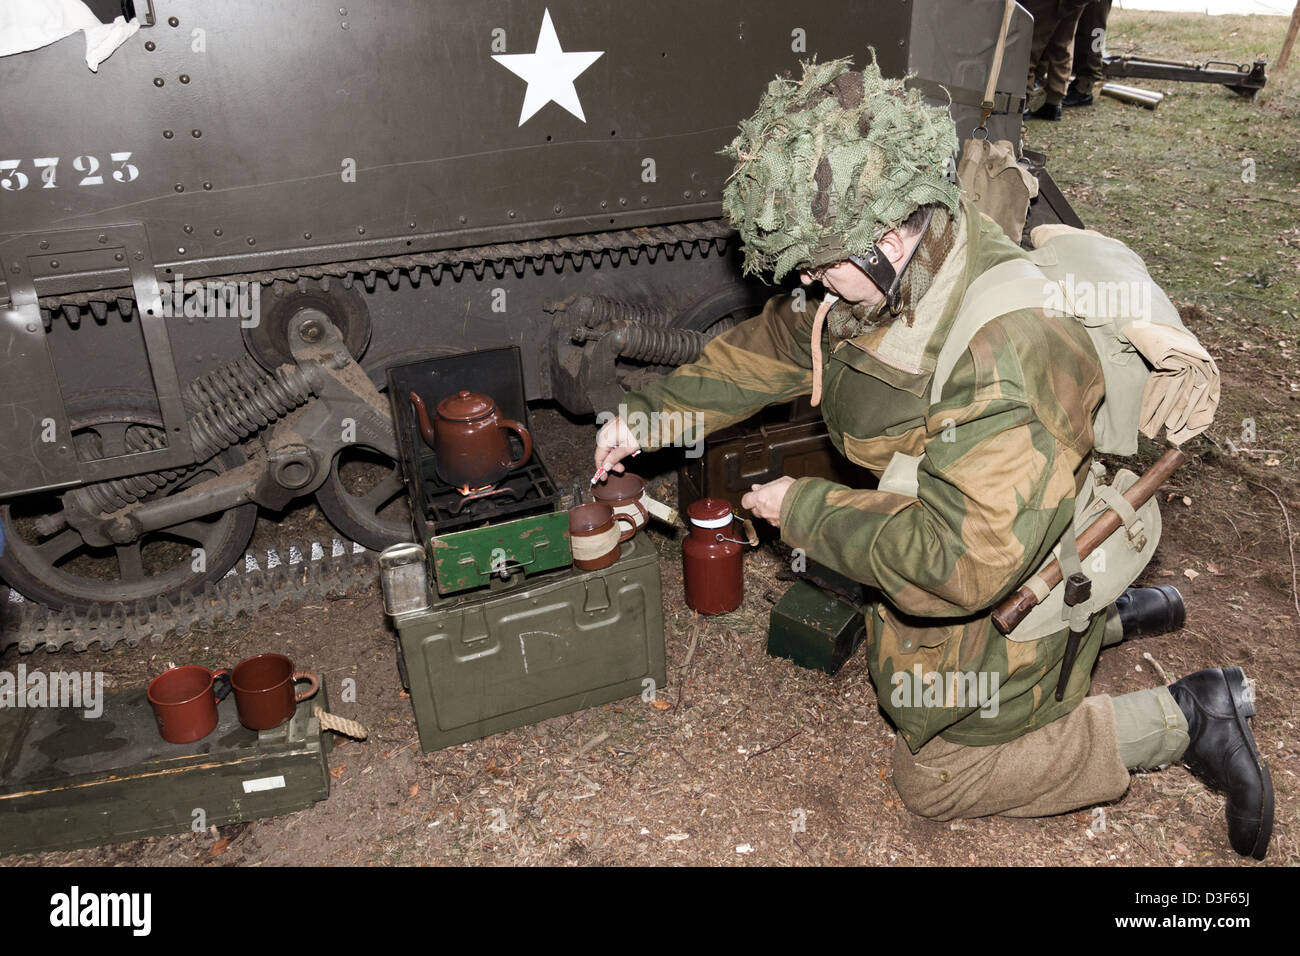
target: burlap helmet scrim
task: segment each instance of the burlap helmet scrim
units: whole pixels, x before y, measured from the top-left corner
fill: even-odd
[[[883,78],[874,59],[862,72],[854,72],[851,59],[803,64],[804,74],[799,82],[778,77],[770,83],[755,115],[740,124],[740,133],[723,152],[738,163],[724,190],[723,208],[744,241],[746,274],[772,270],[778,283],[789,271],[840,262],[850,255],[867,256],[876,242],[922,205],[936,202],[956,211],[960,189],[945,177],[958,148],[955,128],[947,109],[925,105],[919,92],[906,89],[901,81]]]

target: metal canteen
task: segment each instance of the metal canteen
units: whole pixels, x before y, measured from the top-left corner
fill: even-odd
[[[417,393],[411,392],[409,397],[415,409],[421,435],[426,443],[435,450],[437,474],[448,484],[459,488],[474,489],[494,484],[531,459],[532,441],[529,431],[517,421],[501,418],[491,396],[462,390],[438,403],[435,422],[430,421],[426,405]],[[507,431],[515,431],[522,444],[522,454],[516,459],[512,458]]]

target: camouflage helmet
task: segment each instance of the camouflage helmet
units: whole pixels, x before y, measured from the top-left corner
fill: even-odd
[[[801,81],[777,77],[769,85],[756,113],[740,124],[740,133],[722,153],[738,161],[723,193],[723,208],[744,241],[746,274],[774,270],[776,282],[792,270],[830,264],[855,256],[867,256],[881,236],[897,227],[923,204],[938,203],[955,212],[959,197],[959,187],[947,177],[957,150],[956,128],[946,108],[926,106],[918,92],[882,76],[872,51],[872,62],[861,72],[853,71],[851,59],[806,63]]]

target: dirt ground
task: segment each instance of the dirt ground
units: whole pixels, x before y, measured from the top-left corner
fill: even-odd
[[[684,608],[679,536],[653,531],[661,556],[669,682],[657,707],[634,698],[426,755],[419,750],[412,708],[398,681],[393,640],[377,588],[315,605],[274,610],[148,649],[87,652],[74,660],[78,669],[102,669],[118,687],[138,683],[172,663],[228,664],[262,651],[280,651],[325,676],[336,710],[371,729],[367,743],[339,742],[331,756],[331,797],[311,809],[199,835],[166,836],[100,848],[7,858],[7,865],[560,864],[1259,865],[1236,856],[1226,841],[1222,800],[1180,767],[1134,776],[1127,795],[1105,808],[1105,830],[1095,830],[1091,809],[1046,819],[932,823],[909,814],[892,788],[890,761],[893,735],[881,713],[861,653],[832,678],[765,655],[769,597],[785,590],[783,559],[769,546],[747,556],[745,602],[732,614],[703,618]],[[1187,601],[1187,626],[1177,633],[1126,643],[1104,653],[1094,675],[1094,693],[1123,694],[1209,666],[1241,665],[1258,683],[1255,735],[1276,787],[1276,824],[1266,865],[1300,864],[1297,739],[1300,623],[1294,551],[1300,520],[1297,293],[1300,289],[1300,158],[1296,154],[1300,103],[1294,69],[1251,103],[1215,86],[1139,81],[1169,95],[1154,113],[1103,98],[1091,110],[1068,110],[1063,123],[1030,123],[1027,144],[1049,151],[1049,167],[1086,222],[1134,244],[1221,366],[1224,398],[1217,421],[1163,495],[1164,537],[1146,583],[1176,583]],[[1270,59],[1282,45],[1285,18],[1186,17],[1115,11],[1108,46],[1182,58]],[[590,427],[543,408],[534,412],[538,445],[565,488],[589,469]],[[291,537],[332,534],[312,508],[290,514]],[[39,652],[24,659],[29,667],[55,668],[64,662]],[[341,680],[356,679],[357,702],[340,703]],[[675,479],[664,471],[653,487],[675,497]],[[1254,182],[1242,182],[1243,159],[1254,158]],[[12,651],[0,663],[10,669],[20,660]]]

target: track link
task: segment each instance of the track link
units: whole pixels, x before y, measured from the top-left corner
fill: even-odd
[[[0,604],[0,653],[14,646],[24,653],[42,649],[53,653],[67,648],[82,652],[95,644],[108,651],[121,642],[132,648],[146,642],[158,646],[169,636],[234,620],[241,614],[253,614],[260,610],[365,591],[378,585],[377,555],[352,542],[336,538],[327,543],[317,541],[288,545],[261,552],[247,552],[242,562],[219,580],[207,585],[202,594],[175,603],[162,598],[112,606],[108,613],[59,610],[13,596]]]
[[[736,234],[722,219],[695,222],[449,250],[219,276],[192,277],[206,281],[276,283],[297,283],[304,280],[340,279],[347,288],[360,279],[366,289],[373,289],[380,274],[396,289],[403,272],[414,286],[427,271],[437,281],[446,270],[459,280],[467,268],[479,279],[489,270],[499,279],[509,270],[520,276],[530,270],[540,275],[548,269],[580,268],[585,261],[595,262],[606,256],[616,265],[625,257],[636,263],[644,254],[652,263],[661,254],[670,260],[680,253],[685,256],[723,251]],[[129,308],[134,298],[134,291],[130,287],[39,297],[41,314],[48,327],[57,311],[71,323],[80,321],[80,309],[90,307],[97,320],[102,320],[108,305],[117,302],[119,309]]]

